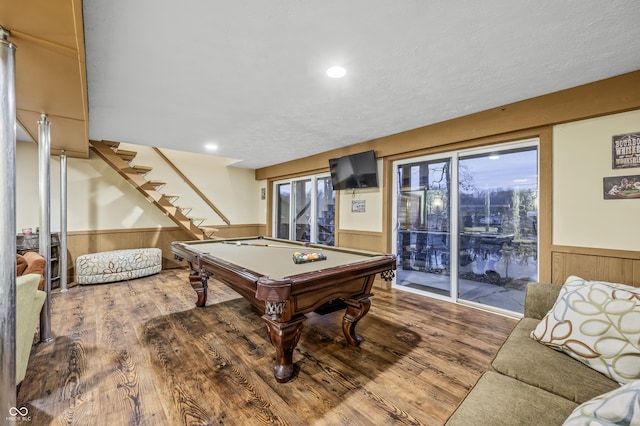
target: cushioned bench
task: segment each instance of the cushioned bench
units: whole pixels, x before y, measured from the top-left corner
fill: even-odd
[[[159,273],[162,268],[162,253],[160,249],[156,248],[142,248],[138,249],[118,250],[87,254],[79,256],[76,260],[76,282],[79,284],[93,284],[114,282],[119,281],[133,279]]]

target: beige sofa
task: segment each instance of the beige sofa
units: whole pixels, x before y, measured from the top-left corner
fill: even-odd
[[[495,357],[488,369],[446,422],[447,426],[494,426],[561,425],[579,405],[607,392],[621,388],[618,383],[566,354],[547,347],[531,338],[531,333],[554,304],[562,286],[553,284],[530,283],[526,291],[524,317],[516,326]]]
[[[25,377],[31,349],[34,339],[36,328],[38,326],[41,310],[45,301],[46,295],[44,291],[38,290],[41,275],[37,274],[25,274],[17,277],[16,284],[16,385],[21,383]]]

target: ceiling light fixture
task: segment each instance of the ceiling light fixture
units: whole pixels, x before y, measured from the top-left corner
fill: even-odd
[[[346,69],[340,66],[333,66],[326,70],[327,75],[332,78],[341,78],[345,76],[346,74]]]
[[[208,143],[206,144],[205,145],[205,149],[208,151],[216,151],[218,150],[218,146],[216,144],[212,143]]]

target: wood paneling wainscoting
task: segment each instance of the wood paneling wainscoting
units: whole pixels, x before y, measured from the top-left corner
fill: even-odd
[[[186,232],[177,227],[167,228],[144,228],[78,231],[68,232],[67,246],[68,272],[69,282],[73,281],[75,276],[75,262],[77,257],[83,254],[114,250],[149,247],[161,248],[163,256],[163,269],[168,269],[180,267],[184,267],[187,263],[175,261],[169,245],[174,241],[187,241],[192,239]],[[215,226],[219,229],[215,236],[219,238],[263,235],[266,230],[264,224],[240,224],[238,225],[227,225]]]
[[[337,245],[341,247],[345,247],[378,252],[386,252],[383,235],[382,232],[361,231],[340,229],[337,232]]]
[[[388,252],[385,246],[385,241],[384,234],[381,232],[363,231],[340,229],[337,232],[336,245],[340,247],[345,247],[384,253]],[[383,279],[378,274],[374,282],[374,288],[391,289],[391,284]]]
[[[563,284],[568,276],[573,275],[586,279],[622,283],[640,287],[640,251],[629,251],[552,245],[551,249],[552,265],[552,283]]]

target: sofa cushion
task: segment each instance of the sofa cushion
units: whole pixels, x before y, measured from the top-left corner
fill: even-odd
[[[40,279],[38,287],[39,291],[44,289],[44,277],[46,262],[44,258],[39,253],[30,251],[25,253],[23,255],[28,265],[23,274],[35,274],[40,275]]]
[[[564,398],[514,379],[488,370],[482,377],[448,420],[446,426],[493,426],[497,425],[506,426],[525,426],[560,425],[578,405]]]
[[[552,349],[536,341],[530,337],[530,333],[539,323],[538,319],[524,318],[516,326],[499,351],[492,363],[492,368],[496,371],[563,397],[577,403],[582,403],[598,395],[619,387],[617,383],[609,378],[561,352]]]
[[[640,379],[632,382],[628,383],[617,389],[597,397],[577,407],[566,420],[563,426],[604,425],[640,425]]]
[[[16,255],[16,275],[19,276],[23,275],[28,265],[26,260],[23,255],[17,254]]]
[[[524,317],[533,318],[540,320],[551,310],[555,303],[562,286],[558,284],[542,283],[531,282],[527,284],[525,294],[524,313]]]
[[[541,321],[531,335],[535,339],[553,348],[564,352],[594,369],[610,377],[620,383],[625,383],[640,378],[640,288],[620,284],[591,281],[571,276],[565,282],[553,307]]]

